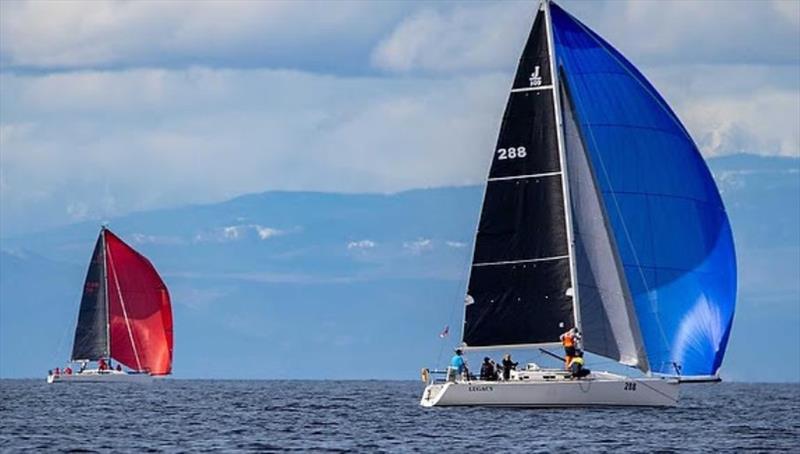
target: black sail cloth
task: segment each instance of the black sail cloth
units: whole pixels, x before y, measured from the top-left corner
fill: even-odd
[[[560,334],[574,325],[574,319],[562,176],[559,156],[550,63],[543,12],[539,11],[520,63],[504,116],[487,184],[476,240],[468,291],[463,340],[469,347],[536,344],[557,342]]]
[[[101,231],[95,247],[85,281],[71,357],[72,361],[85,360],[96,360],[102,358],[109,358],[108,343],[108,319],[106,299],[105,259],[103,235]]]

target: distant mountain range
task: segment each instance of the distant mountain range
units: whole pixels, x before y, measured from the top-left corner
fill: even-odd
[[[482,187],[418,189],[391,195],[272,192],[242,196],[222,203],[136,213],[110,220],[110,228],[152,260],[170,287],[175,311],[175,375],[179,377],[280,378],[414,378],[420,367],[441,364],[458,340],[464,288]],[[800,159],[737,155],[709,160],[731,217],[736,242],[740,276],[739,301],[733,334],[723,371],[725,378],[743,381],[800,381],[800,200]],[[3,239],[0,254],[0,377],[39,377],[68,358],[84,274],[100,226],[95,222],[85,222],[29,235]],[[437,334],[448,324],[451,336],[441,341]]]

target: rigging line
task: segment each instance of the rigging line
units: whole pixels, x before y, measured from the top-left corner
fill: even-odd
[[[667,394],[647,384],[644,380],[636,379],[630,379],[637,383],[642,385],[659,394],[665,397],[674,403],[678,403],[678,400]]]
[[[80,309],[82,301],[82,292],[81,294],[81,301],[78,306],[78,311],[74,312],[71,319],[72,323],[71,325],[66,325],[63,332],[60,340],[55,354],[58,355],[61,351],[63,344],[65,338],[70,327],[73,326],[77,327],[78,322],[80,314]],[[69,352],[70,363],[73,360],[72,355],[72,351]]]
[[[137,368],[140,372],[142,369],[141,364],[131,328],[120,286],[116,270],[110,250],[107,251],[111,268],[114,278],[118,295],[123,312],[129,337],[136,360],[137,364]]]
[[[64,344],[64,340],[67,336],[68,330],[69,332],[70,325],[65,325],[54,353],[51,357],[51,363],[55,363],[62,352],[62,349]],[[70,357],[72,356],[70,353]]]
[[[613,188],[611,180],[601,153],[596,153],[600,163],[600,166],[605,176],[616,211],[620,218],[625,236],[633,254],[637,269],[647,292],[648,299],[651,304],[651,309],[657,313],[652,296],[652,292],[644,274],[636,249],[634,245],[619,203]],[[669,344],[664,330],[659,317],[655,317],[657,325],[663,341],[669,352]],[[595,150],[598,150],[598,144],[590,124],[584,123],[589,132]],[[575,96],[580,97],[580,90],[575,90]],[[604,46],[600,46],[605,52],[610,53]]]
[[[470,268],[467,263],[471,261],[471,255],[466,254],[462,257],[459,279],[459,286],[456,287],[456,294],[452,301],[450,309],[450,313],[447,319],[448,334],[440,339],[440,346],[436,364],[440,363],[444,348],[447,341],[447,337],[449,336],[449,325],[452,321],[459,297],[463,292],[465,296],[467,292],[462,290],[461,283],[469,280],[468,275]],[[462,305],[465,304],[464,299],[466,298],[461,298]],[[465,286],[468,286],[468,282],[466,282]],[[463,325],[461,329],[463,332]]]

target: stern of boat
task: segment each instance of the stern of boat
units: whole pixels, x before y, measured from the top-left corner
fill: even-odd
[[[420,404],[424,407],[434,407],[444,394],[449,386],[453,383],[431,383],[426,386],[423,392]]]

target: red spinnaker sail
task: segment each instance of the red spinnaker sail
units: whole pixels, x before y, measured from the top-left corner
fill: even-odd
[[[173,345],[173,321],[169,293],[164,283],[148,259],[137,252],[108,230],[105,230],[108,299],[109,311],[109,326],[111,357],[132,369],[149,372],[154,375],[164,375],[171,373]]]

